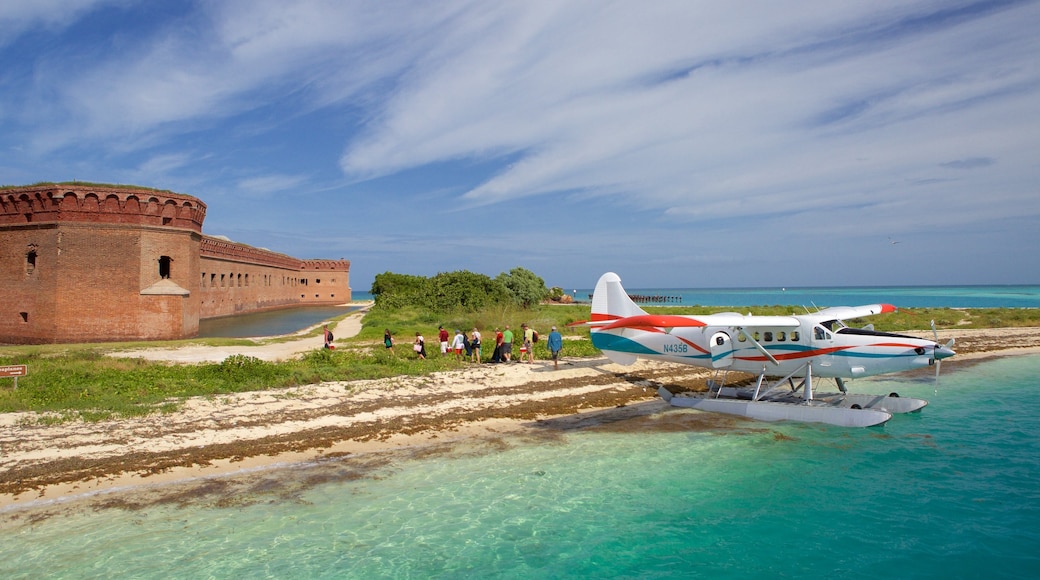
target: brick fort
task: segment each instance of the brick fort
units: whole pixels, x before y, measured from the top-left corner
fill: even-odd
[[[222,237],[201,234],[207,205],[193,196],[145,188],[78,184],[45,184],[0,189],[0,343],[43,343],[181,339],[198,335],[199,320],[295,306],[341,304],[351,301],[348,260],[302,259],[230,241]]]

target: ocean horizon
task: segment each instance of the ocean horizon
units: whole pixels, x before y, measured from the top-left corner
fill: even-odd
[[[653,306],[669,306],[673,305],[721,307],[732,306],[796,306],[806,308],[886,303],[902,308],[1040,308],[1040,285],[969,285],[947,286],[890,286],[809,287],[705,288],[625,288],[627,293],[635,297],[638,304]],[[590,302],[593,288],[578,288],[568,291],[577,302]]]
[[[654,297],[658,299],[638,301],[645,305],[728,306],[765,306],[782,305],[811,307],[815,304],[820,307],[841,305],[846,306],[877,303],[888,303],[905,308],[1040,308],[1040,285],[999,285],[905,286],[883,285],[879,286],[761,287],[704,288],[625,288],[628,293],[639,298]],[[594,288],[563,289],[579,303],[590,303]],[[370,292],[352,291],[354,301],[367,301],[375,299]]]

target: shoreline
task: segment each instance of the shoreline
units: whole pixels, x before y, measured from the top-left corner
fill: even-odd
[[[0,414],[0,517],[114,493],[169,486],[336,459],[369,460],[398,453],[419,453],[434,446],[456,446],[508,435],[545,434],[549,425],[558,430],[596,427],[646,414],[661,418],[670,407],[657,397],[657,386],[664,384],[699,388],[710,375],[710,371],[688,366],[642,360],[626,368],[600,357],[564,360],[557,371],[549,362],[474,365],[465,369],[422,376],[317,384],[284,389],[191,399],[176,413],[90,423],[76,422],[52,426],[34,424],[29,414]],[[995,357],[1040,354],[1040,328],[957,331],[958,355],[943,364],[947,370]],[[340,321],[336,333],[345,336],[352,323],[360,330],[360,314]],[[733,425],[730,419],[698,412],[714,425]],[[940,331],[941,342],[955,333]],[[302,341],[313,350],[313,336]],[[161,356],[161,349],[150,349],[154,356]]]

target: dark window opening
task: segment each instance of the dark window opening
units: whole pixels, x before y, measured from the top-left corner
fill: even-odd
[[[33,214],[29,213],[25,213],[24,216],[26,220],[26,222],[32,222],[33,218]]]
[[[159,263],[159,276],[163,279],[167,279],[171,277],[171,265],[172,259],[168,256],[161,256],[158,261]]]
[[[19,313],[23,323],[27,323],[28,321],[28,313],[26,312],[21,312]]]
[[[168,217],[163,217],[162,220],[162,225],[168,225],[172,222],[172,218]]]
[[[35,271],[36,267],[37,257],[37,253],[33,248],[27,252],[26,257],[26,273],[31,274]]]

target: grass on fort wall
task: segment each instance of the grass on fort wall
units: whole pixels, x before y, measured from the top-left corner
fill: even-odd
[[[592,345],[585,327],[566,328],[567,323],[589,318],[588,305],[543,305],[527,310],[500,307],[483,311],[437,315],[407,308],[393,312],[370,311],[365,317],[359,336],[336,340],[337,350],[315,349],[297,360],[273,363],[238,354],[218,363],[194,364],[168,364],[106,356],[107,352],[145,347],[169,347],[181,344],[257,344],[251,341],[218,339],[149,343],[13,346],[0,347],[0,365],[28,364],[28,376],[20,377],[15,391],[12,379],[0,379],[0,412],[38,412],[24,420],[31,422],[59,422],[78,419],[95,420],[176,411],[186,397],[222,395],[269,389],[280,389],[331,381],[349,381],[421,374],[461,368],[471,363],[440,356],[436,330],[442,324],[453,334],[456,328],[469,332],[476,326],[483,333],[483,360],[490,360],[495,327],[511,326],[517,335],[524,321],[543,336],[535,346],[535,356],[543,360],[548,358],[544,339],[553,324],[565,335],[564,357],[586,357],[600,354]],[[879,331],[927,330],[933,318],[939,328],[983,328],[1040,325],[1040,309],[914,309],[848,322],[852,327],[872,322]],[[790,306],[749,308],[653,307],[649,311],[674,314],[704,314],[723,311],[751,312],[757,315],[780,315],[795,312]],[[426,338],[428,359],[419,361],[410,347],[417,330]],[[390,329],[397,342],[392,354],[382,346],[383,329]]]
[[[174,193],[172,191],[149,187],[126,184],[113,184],[79,181],[73,181],[55,182],[45,181],[43,182],[37,182],[30,185],[0,185],[0,190],[13,189],[17,189],[27,187],[36,187],[66,185],[72,186],[87,187],[111,188],[116,189],[122,188],[154,191],[159,192]]]

